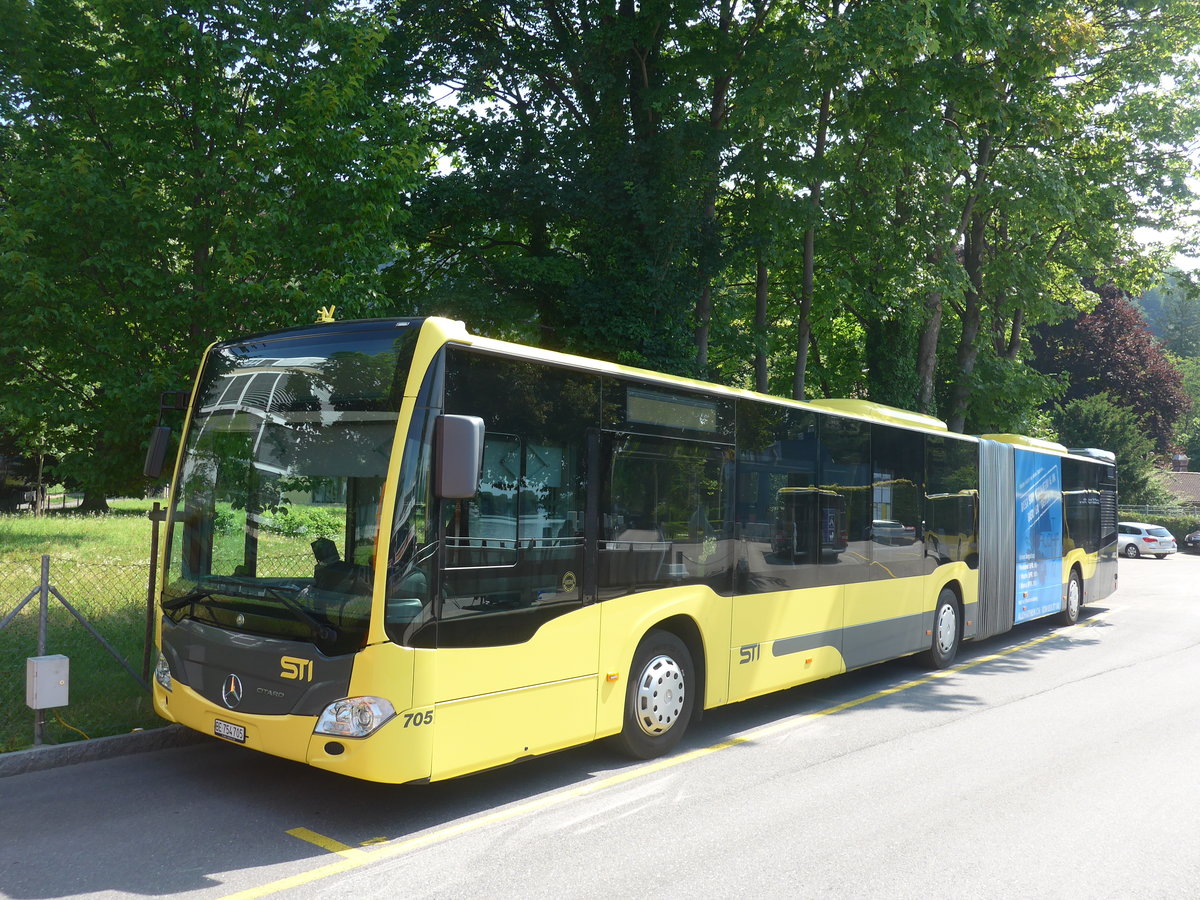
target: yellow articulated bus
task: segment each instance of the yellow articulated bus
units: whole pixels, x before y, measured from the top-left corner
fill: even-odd
[[[978,640],[1040,615],[1076,622],[1081,604],[1110,594],[1116,583],[1116,476],[1112,456],[1006,435],[979,438],[952,434],[934,418],[859,401],[796,402],[473,336],[459,322],[429,318],[333,322],[216,344],[207,350],[193,394],[172,486],[154,681],[154,706],[164,718],[244,746],[361,779],[397,783],[445,779],[610,736],[634,757],[666,754],[702,711],[897,657],[922,653],[935,668],[951,664],[963,640]]]

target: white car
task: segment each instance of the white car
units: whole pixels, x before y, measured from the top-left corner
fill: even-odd
[[[1177,551],[1177,545],[1175,539],[1168,530],[1163,527],[1144,523],[1128,522],[1119,522],[1118,527],[1118,541],[1119,553],[1128,558],[1136,558],[1142,555],[1153,555],[1160,560]]]

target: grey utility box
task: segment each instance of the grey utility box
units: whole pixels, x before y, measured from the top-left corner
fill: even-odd
[[[69,658],[61,654],[26,658],[26,705],[35,710],[67,706],[69,689]]]

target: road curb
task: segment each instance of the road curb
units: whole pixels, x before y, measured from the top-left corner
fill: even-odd
[[[50,745],[0,754],[0,778],[86,762],[204,742],[210,740],[207,736],[174,724],[160,728],[58,745]]]

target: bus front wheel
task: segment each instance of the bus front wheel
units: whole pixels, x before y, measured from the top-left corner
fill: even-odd
[[[931,646],[925,655],[925,660],[931,668],[940,669],[951,665],[957,654],[961,630],[959,626],[959,609],[957,597],[953,590],[947,587],[940,592],[934,614]]]
[[[685,732],[695,701],[696,677],[692,658],[685,644],[673,633],[653,629],[645,635],[633,657],[626,694],[623,727],[616,739],[619,747],[630,756],[641,759],[650,759],[667,753],[677,745]]]

